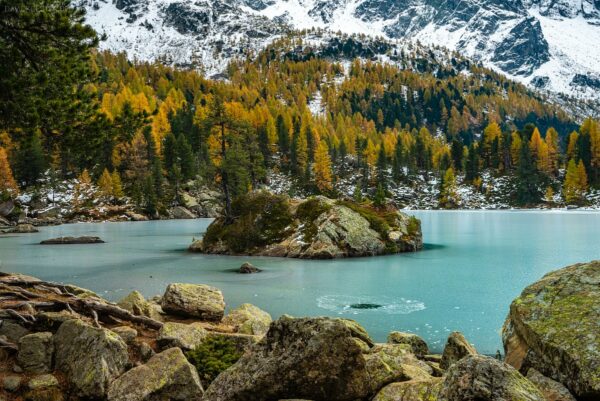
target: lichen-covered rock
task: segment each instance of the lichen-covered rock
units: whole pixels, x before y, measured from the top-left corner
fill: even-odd
[[[531,381],[540,391],[544,396],[547,401],[577,401],[564,385],[547,377],[542,375],[540,372],[533,368],[530,368],[527,373],[527,379]]]
[[[270,314],[251,304],[246,303],[230,311],[224,318],[222,322],[225,324],[234,326],[238,333],[254,335],[264,335],[267,331],[272,320]]]
[[[452,332],[449,336],[445,345],[440,363],[440,367],[443,369],[448,369],[452,365],[468,355],[476,355],[477,353],[476,349],[469,343],[462,333],[458,332]]]
[[[28,391],[24,394],[23,399],[26,401],[62,401],[64,398],[63,394],[59,387],[59,383],[55,376],[48,374],[34,377],[28,382]]]
[[[206,391],[203,401],[249,401],[291,399],[305,399],[339,401],[360,399],[372,396],[381,387],[402,374],[393,370],[393,367],[403,368],[402,362],[416,361],[415,357],[411,355],[407,347],[400,350],[389,349],[385,346],[379,349],[365,351],[359,343],[366,344],[355,336],[363,336],[364,329],[358,331],[341,319],[323,318],[294,318],[284,316],[272,323],[265,337],[236,363],[217,377]]]
[[[68,320],[76,319],[76,315],[66,310],[57,312],[47,311],[41,311],[36,313],[35,318],[36,316],[35,328],[36,330],[56,332],[62,323]]]
[[[220,321],[223,317],[225,308],[225,304],[222,292],[218,289],[207,285],[194,284],[171,283],[168,286],[161,301],[161,306],[166,313],[198,318],[208,320]]]
[[[17,360],[19,364],[25,372],[38,374],[50,372],[52,367],[52,359],[54,348],[52,333],[48,332],[40,332],[23,336],[19,341],[19,350]]]
[[[140,316],[146,316],[159,321],[163,320],[160,305],[147,301],[141,293],[137,291],[133,291],[118,302],[118,306],[129,311],[135,315]]]
[[[171,348],[151,357],[147,363],[128,371],[113,382],[110,386],[108,396],[108,401],[147,401],[170,400],[192,401],[200,399],[203,393],[203,389],[196,370],[187,360],[179,348]]]
[[[374,397],[372,401],[437,401],[439,392],[441,387],[441,378],[431,378],[427,380],[413,380],[402,382],[398,382],[392,383],[386,386]]]
[[[469,355],[452,365],[449,369],[440,389],[439,401],[546,401],[538,389],[515,369],[509,365],[490,357],[479,355]]]
[[[137,330],[131,327],[127,326],[120,326],[110,329],[114,332],[120,336],[126,344],[130,344],[134,341],[138,334]]]
[[[239,273],[244,274],[252,274],[262,272],[262,270],[256,267],[250,263],[246,262],[241,265],[241,266],[239,270]]]
[[[284,196],[270,194],[264,191],[259,191],[248,194],[237,200],[232,223],[218,218],[209,226],[203,239],[190,247],[191,251],[220,254],[238,254],[319,259],[364,256],[368,256],[418,250],[422,248],[422,237],[419,219],[408,216],[395,209],[379,209],[346,201],[337,201],[320,196],[314,197],[302,202],[291,201]]]
[[[395,331],[389,333],[387,340],[390,344],[406,344],[410,345],[414,354],[419,357],[423,357],[429,353],[428,345],[422,338],[415,334]]]
[[[532,366],[544,375],[565,385],[577,398],[588,399],[600,399],[600,298],[600,260],[587,263],[577,264],[547,274],[540,280],[524,289],[520,296],[512,302],[509,315],[503,329],[503,339],[507,362],[524,373]]]
[[[374,394],[386,384],[396,381],[419,380],[427,380],[431,379],[432,369],[425,363],[417,359],[413,353],[409,344],[378,344],[373,347],[364,353],[369,381],[371,387],[369,393]]]
[[[57,369],[64,373],[75,394],[81,397],[97,398],[104,396],[108,388],[109,383],[124,372],[129,362],[126,344],[117,334],[107,329],[93,327],[78,319],[72,319],[62,324],[54,337],[55,355],[55,364]]]
[[[9,341],[14,343],[18,343],[19,339],[24,336],[30,333],[30,331],[14,321],[2,319],[2,321],[0,324],[0,336],[5,336]]]
[[[157,342],[162,349],[177,347],[187,350],[191,350],[197,346],[206,338],[207,334],[206,330],[197,324],[187,324],[172,322],[166,322],[161,328],[158,333]]]

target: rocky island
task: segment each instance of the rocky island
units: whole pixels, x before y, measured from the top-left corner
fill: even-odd
[[[358,323],[350,319],[319,317],[296,318],[284,315],[273,322],[269,314],[253,305],[245,304],[226,313],[225,301],[219,289],[201,284],[170,283],[162,296],[146,299],[136,290],[115,305],[91,291],[74,286],[42,281],[28,276],[4,273],[0,274],[0,399],[7,400],[53,401],[90,399],[116,401],[194,400],[213,401],[261,401],[297,399],[319,401],[590,401],[600,398],[600,340],[598,336],[600,317],[600,261],[571,266],[551,273],[525,289],[512,304],[504,328],[505,361],[480,354],[460,332],[451,333],[441,354],[431,354],[428,345],[414,333],[391,332],[386,343],[376,343]]]
[[[236,200],[232,207],[232,215],[229,220],[224,217],[218,218],[209,226],[206,233],[202,239],[194,242],[190,247],[190,251],[214,254],[271,256],[282,257],[316,259],[367,256],[417,251],[423,247],[420,221],[390,206],[377,208],[369,205],[343,200],[333,200],[322,196],[318,196],[300,201],[292,200],[283,195],[275,195],[265,191],[250,192]]]

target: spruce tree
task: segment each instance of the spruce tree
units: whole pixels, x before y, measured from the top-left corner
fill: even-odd
[[[521,145],[517,170],[517,184],[516,199],[519,205],[528,205],[537,203],[540,201],[541,195],[539,187],[539,177],[537,171],[537,169],[532,156],[529,144],[524,138]]]
[[[31,135],[27,136],[21,144],[20,148],[17,155],[17,176],[19,180],[25,183],[25,185],[34,185],[42,176],[47,166],[47,164],[41,142],[41,133],[36,129]]]

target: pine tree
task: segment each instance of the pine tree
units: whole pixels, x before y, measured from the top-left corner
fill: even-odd
[[[541,195],[539,189],[539,177],[537,171],[531,152],[530,147],[527,141],[523,140],[521,146],[517,170],[517,186],[516,199],[519,205],[528,205],[538,203]]]
[[[387,188],[387,168],[388,164],[387,157],[383,143],[379,146],[379,150],[376,163],[377,175],[377,179],[380,184],[385,188]]]
[[[386,202],[386,193],[384,188],[382,184],[378,183],[373,202],[375,206],[380,207],[381,207],[385,206]]]
[[[585,194],[588,188],[587,176],[583,162],[581,160],[577,164],[574,159],[571,159],[568,164],[563,189],[564,197],[567,204],[583,204],[585,200]]]
[[[97,185],[100,191],[100,195],[108,199],[113,196],[113,183],[111,174],[109,173],[107,169],[104,169],[102,174],[99,179]]]
[[[392,161],[392,175],[393,179],[397,182],[401,181],[404,175],[405,158],[404,149],[401,137],[398,137],[396,143],[394,150],[394,153]]]
[[[323,141],[321,141],[318,146],[315,155],[315,161],[313,167],[315,182],[318,189],[323,193],[333,190],[332,188],[331,160],[329,154],[327,144]]]
[[[195,158],[192,149],[185,136],[185,135],[180,134],[177,140],[177,156],[179,165],[181,169],[181,173],[184,180],[188,180],[193,179],[196,174],[196,167]]]
[[[42,176],[47,166],[41,142],[41,136],[40,132],[36,130],[31,136],[27,137],[21,145],[17,155],[17,176],[19,180],[25,183],[25,185],[34,185]]]
[[[354,190],[353,194],[353,198],[356,203],[362,203],[364,200],[361,187],[359,183],[357,183]]]
[[[478,148],[476,144],[471,144],[468,150],[467,160],[465,164],[465,180],[471,184],[475,179],[479,177],[479,161],[480,163]]]
[[[448,168],[445,173],[441,182],[440,195],[439,201],[440,207],[447,209],[452,209],[457,207],[459,203],[459,197],[457,192],[457,188],[455,176],[454,172],[452,168]]]
[[[124,195],[121,178],[117,170],[116,171],[115,169],[111,175],[112,187],[112,196],[117,199],[122,198]]]
[[[8,157],[6,151],[3,147],[0,147],[0,201],[4,200],[7,198],[15,198],[18,194],[18,187],[16,182],[13,176],[11,168],[8,161]]]

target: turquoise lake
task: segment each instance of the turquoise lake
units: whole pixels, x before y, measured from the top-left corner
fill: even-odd
[[[459,330],[483,353],[492,354],[502,348],[500,332],[511,301],[528,285],[549,271],[571,264],[600,258],[600,213],[569,211],[449,211],[409,211],[421,219],[426,248],[422,252],[389,256],[325,261],[217,256],[190,254],[184,251],[194,237],[198,238],[210,222],[209,219],[128,223],[75,224],[41,228],[40,233],[0,236],[0,270],[30,274],[48,280],[73,283],[93,290],[111,300],[117,300],[136,288],[148,297],[162,293],[169,282],[207,283],[222,289],[229,308],[248,301],[266,310],[276,317],[285,313],[295,316],[324,315],[350,317],[361,323],[376,341],[384,341],[390,330],[410,331],[421,335],[434,351],[440,352],[450,331]],[[106,240],[107,244],[45,246],[37,245],[41,240],[64,235],[97,235]],[[241,275],[234,272],[246,260],[265,270],[257,275]],[[350,304],[371,303],[381,305],[380,309],[351,309]]]

